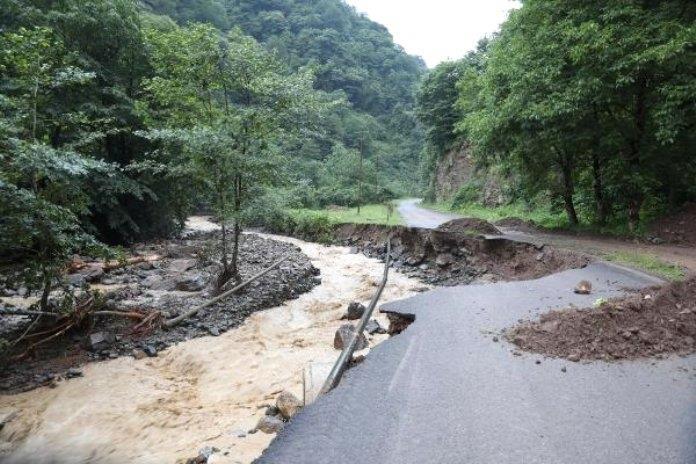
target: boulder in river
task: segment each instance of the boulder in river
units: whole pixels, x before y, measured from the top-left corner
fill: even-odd
[[[345,314],[340,319],[347,320],[355,320],[360,319],[366,310],[366,308],[363,304],[354,301],[350,303]]]
[[[345,345],[346,347],[350,341],[355,333],[355,327],[350,324],[344,324],[337,330],[334,339],[334,348],[340,350],[344,349]],[[358,337],[357,343],[355,349],[359,351],[368,347],[368,343],[366,338],[363,333],[360,333]]]
[[[272,434],[277,433],[282,430],[285,424],[278,416],[271,416],[264,415],[260,419],[256,427],[256,429],[268,434]]]

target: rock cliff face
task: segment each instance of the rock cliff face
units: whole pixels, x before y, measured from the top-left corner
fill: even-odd
[[[447,152],[437,164],[434,178],[436,199],[440,201],[450,200],[464,184],[473,178],[475,174],[475,169],[469,146],[465,144],[460,149]]]
[[[489,170],[477,168],[468,144],[464,144],[458,149],[447,152],[437,163],[434,178],[434,190],[437,201],[447,201],[452,200],[459,190],[466,185],[471,186],[473,190],[478,190],[475,200],[487,206],[495,206],[505,203],[505,198],[501,187],[503,183],[498,173]]]

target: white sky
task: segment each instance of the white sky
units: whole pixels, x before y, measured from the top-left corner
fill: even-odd
[[[394,37],[396,43],[404,47],[408,53],[423,57],[429,67],[433,67],[443,61],[460,58],[475,47],[479,39],[497,30],[502,22],[506,19],[509,10],[520,5],[516,0],[345,0],[349,4],[373,20],[386,26]]]

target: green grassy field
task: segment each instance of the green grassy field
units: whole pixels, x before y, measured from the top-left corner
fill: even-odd
[[[403,221],[395,206],[390,216],[387,206],[382,204],[373,204],[371,205],[365,205],[360,208],[360,214],[357,213],[357,208],[353,207],[349,208],[337,208],[318,210],[294,210],[297,212],[309,212],[313,214],[319,214],[327,217],[330,222],[336,224],[346,223],[367,224],[402,225]]]
[[[658,276],[670,281],[682,280],[685,276],[684,270],[678,266],[668,263],[653,255],[647,253],[615,251],[604,256],[606,260],[643,270],[648,273]]]

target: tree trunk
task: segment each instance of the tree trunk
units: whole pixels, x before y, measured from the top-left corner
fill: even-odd
[[[231,276],[239,283],[241,279],[238,266],[239,248],[239,241],[241,234],[241,227],[239,218],[239,214],[241,211],[241,198],[242,184],[241,175],[235,175],[234,184],[235,192],[234,207],[235,217],[233,235],[233,244],[231,268]]]
[[[595,208],[596,220],[599,225],[605,225],[608,215],[608,206],[605,197],[604,191],[602,166],[598,154],[594,152],[592,156],[593,180],[593,185],[595,201]]]
[[[43,288],[42,295],[40,301],[40,309],[45,312],[48,311],[48,300],[52,286],[51,283],[52,280],[50,274],[46,268],[44,267],[42,272],[43,276]]]
[[[629,144],[628,161],[631,177],[629,181],[627,209],[628,217],[628,224],[629,228],[632,232],[636,230],[640,221],[640,210],[644,201],[643,190],[636,182],[641,182],[640,177],[640,162],[641,148],[645,131],[646,125],[647,110],[646,105],[646,95],[648,83],[646,77],[641,77],[638,84],[639,85],[636,97],[636,105],[634,113],[635,135]]]
[[[564,204],[568,219],[571,226],[577,226],[579,222],[576,210],[574,204],[573,196],[574,192],[573,171],[572,163],[567,156],[559,154],[558,161],[561,168],[562,180],[563,184],[562,195],[564,202]]]

